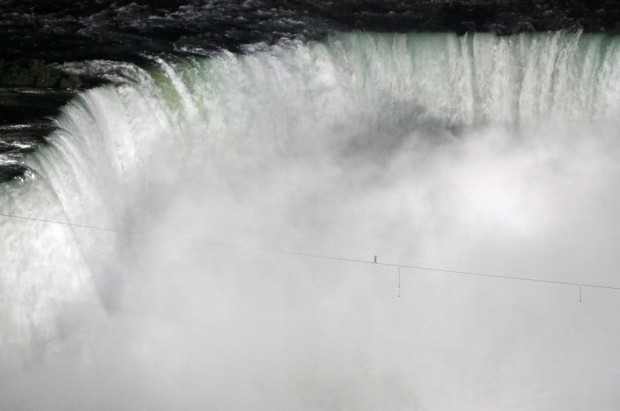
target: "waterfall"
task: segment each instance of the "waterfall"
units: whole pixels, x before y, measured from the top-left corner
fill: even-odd
[[[617,294],[592,292],[602,306],[579,312],[568,289],[436,276],[404,270],[403,298],[393,300],[394,273],[386,267],[363,266],[264,253],[264,249],[368,261],[376,254],[382,262],[514,275],[523,273],[554,281],[619,285],[617,252],[620,193],[617,182],[620,175],[620,41],[612,36],[559,33],[511,36],[431,34],[340,34],[321,42],[290,42],[202,59],[154,59],[151,69],[104,61],[67,65],[66,69],[105,73],[114,83],[84,92],[64,107],[47,145],[26,158],[27,176],[0,186],[0,213],[16,217],[0,217],[0,376],[17,382],[0,399],[2,409],[66,409],[71,397],[88,409],[289,409],[450,409],[466,402],[479,408],[510,409],[523,404],[518,396],[556,373],[558,364],[546,354],[573,356],[569,366],[584,371],[565,383],[576,390],[572,404],[554,400],[555,386],[536,403],[555,408],[559,404],[597,409],[614,403],[605,386],[619,379],[604,362],[620,341],[618,331],[599,332],[588,318],[613,323],[605,307],[618,308]],[[441,387],[453,378],[467,378],[467,369],[476,376],[491,375],[499,381],[495,392],[450,393],[440,406]],[[586,352],[588,344],[569,326],[571,318],[600,341],[600,353]],[[524,365],[538,370],[537,377],[528,382],[509,372]],[[586,377],[603,383],[599,391],[579,388]],[[444,351],[457,370],[453,375],[433,349]],[[405,358],[402,364],[388,353],[394,346]],[[509,353],[491,367],[488,358],[501,352]],[[492,325],[502,330],[494,338],[483,333]],[[42,395],[43,380],[58,394]],[[515,386],[508,396],[499,386]],[[360,366],[373,378],[358,375]]]

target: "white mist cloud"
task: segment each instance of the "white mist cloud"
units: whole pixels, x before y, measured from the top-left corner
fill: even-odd
[[[439,116],[431,95],[416,100],[408,87],[425,77],[399,77],[408,67],[398,58],[405,49],[428,53],[459,45],[453,36],[397,37],[393,49],[388,36],[358,35],[340,41],[363,44],[362,52],[335,43],[330,50],[318,45],[244,57],[227,57],[198,65],[182,80],[194,85],[192,102],[180,101],[172,115],[179,123],[154,135],[155,142],[174,139],[176,147],[152,148],[133,176],[127,151],[112,160],[123,179],[100,190],[117,204],[105,213],[117,227],[150,235],[78,232],[75,237],[82,247],[97,295],[72,300],[50,321],[51,338],[29,341],[17,349],[17,358],[2,357],[0,405],[7,409],[289,409],[614,409],[617,405],[618,368],[617,291],[583,287],[581,304],[578,287],[467,276],[401,267],[400,287],[397,267],[298,256],[274,251],[286,251],[370,262],[375,254],[380,262],[592,284],[616,284],[618,263],[614,248],[620,198],[614,183],[620,174],[620,155],[611,117],[609,123],[570,118],[562,113],[517,127],[503,122],[483,124]],[[104,100],[148,122],[150,112],[132,104],[131,92],[122,88],[123,99]],[[201,115],[186,122],[181,106],[191,103]],[[481,49],[501,40],[483,36],[476,41]],[[436,73],[441,90],[455,76]],[[113,138],[143,137],[135,128]],[[113,246],[100,250],[96,244],[106,241]],[[371,59],[360,66],[356,62],[362,55]]]

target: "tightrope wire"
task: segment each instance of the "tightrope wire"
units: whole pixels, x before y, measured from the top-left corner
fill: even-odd
[[[244,246],[243,245],[200,240],[191,240],[183,239],[186,241],[213,247],[240,249],[268,253],[296,256],[300,257],[318,259],[356,263],[401,268],[468,276],[483,277],[517,281],[541,283],[570,286],[615,290],[620,290],[620,287],[604,285],[571,282],[541,279],[537,278],[513,276],[447,269],[432,267],[371,261],[341,257],[331,256],[278,249]],[[155,234],[102,227],[29,217],[0,213],[0,215],[5,217],[66,226],[110,232],[121,234],[154,237],[158,236]]]

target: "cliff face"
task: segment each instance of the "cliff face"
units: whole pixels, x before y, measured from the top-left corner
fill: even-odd
[[[140,64],[145,63],[144,54],[205,55],[221,50],[242,51],[244,45],[259,42],[270,44],[285,38],[318,39],[332,32],[349,30],[406,31],[493,32],[503,35],[525,32],[566,29],[616,34],[620,32],[620,0],[395,0],[88,0],[56,0],[52,2],[36,0],[0,0],[0,156],[14,155],[16,162],[0,167],[0,182],[20,174],[19,157],[23,152],[35,148],[51,130],[51,119],[76,91],[102,83],[100,79],[62,72],[55,63],[96,59],[130,61]]]

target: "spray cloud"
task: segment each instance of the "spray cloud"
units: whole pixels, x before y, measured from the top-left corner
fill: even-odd
[[[2,213],[109,228],[116,232],[11,219],[2,221],[2,354],[0,406],[7,409],[67,409],[77,404],[86,409],[559,409],[612,409],[618,405],[617,291],[587,288],[580,304],[578,288],[400,268],[370,262],[421,266],[577,283],[617,285],[617,222],[620,216],[618,120],[620,87],[620,43],[609,37],[559,33],[498,38],[489,36],[347,34],[322,43],[281,45],[240,56],[226,54],[205,61],[159,62],[150,74],[132,66],[98,62],[85,69],[109,71],[131,79],[127,84],[87,91],[66,108],[50,146],[29,158],[33,174],[25,181],[1,187]],[[288,251],[341,260],[294,255]]]

